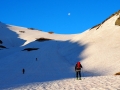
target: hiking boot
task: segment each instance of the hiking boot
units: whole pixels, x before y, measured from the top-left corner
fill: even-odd
[[[78,79],[81,80],[81,78]]]

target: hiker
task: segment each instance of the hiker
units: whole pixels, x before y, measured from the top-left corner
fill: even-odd
[[[82,66],[80,62],[77,62],[75,66],[76,76],[76,78],[81,80],[81,70]],[[79,75],[79,76],[78,77],[78,75]]]
[[[25,69],[23,67],[22,71],[23,75],[25,73]]]

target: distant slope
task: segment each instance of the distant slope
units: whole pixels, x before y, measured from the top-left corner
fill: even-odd
[[[74,35],[75,37],[75,34],[67,35],[56,34],[54,33],[52,34],[48,32],[45,32],[37,30],[32,30],[28,28],[20,27],[11,25],[10,24],[8,28],[13,31],[17,33],[18,34],[20,39],[26,40],[26,42],[22,45],[25,45],[36,40],[38,38],[46,38],[56,40],[61,40],[59,41],[63,40],[63,41],[71,39]]]
[[[12,46],[11,47],[21,46],[22,45],[20,44],[25,45],[36,40],[38,38],[47,38],[57,40],[61,40],[59,41],[64,40],[62,41],[67,40],[68,40],[72,38],[72,37],[76,35],[74,34],[70,35],[66,35],[56,34],[54,33],[52,34],[48,32],[45,32],[37,30],[32,30],[28,28],[21,27],[10,25],[5,24],[1,22],[0,23],[0,40],[2,40],[4,45],[8,46],[8,47]]]

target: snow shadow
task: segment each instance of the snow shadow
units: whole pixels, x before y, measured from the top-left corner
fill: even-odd
[[[75,78],[76,75],[75,74],[74,67],[77,61],[80,61],[87,57],[88,56],[84,57],[81,56],[82,52],[86,49],[87,45],[83,45],[77,42],[65,41],[52,40],[48,41],[40,42],[35,41],[30,43],[25,46],[21,47],[21,51],[19,54],[18,52],[17,63],[16,61],[15,65],[13,61],[12,67],[16,67],[15,68],[11,68],[9,69],[14,71],[7,72],[9,76],[8,75],[7,80],[4,78],[4,74],[0,82],[0,89],[7,88],[24,86],[30,84],[36,83],[40,83],[52,81],[61,80],[66,79]],[[22,51],[25,48],[34,48],[32,47],[40,49],[29,52],[27,51]],[[25,70],[25,74],[22,74],[22,69],[24,68]],[[91,77],[92,73],[90,73],[87,72]],[[3,81],[5,83],[2,83],[2,79]],[[0,76],[1,77],[2,77],[2,73]],[[8,64],[7,61],[6,64]],[[9,82],[5,82],[5,81],[7,81]],[[37,57],[37,62],[36,60]]]
[[[9,48],[9,47],[13,47],[20,46],[23,44],[24,44],[25,40],[19,38],[19,36],[16,32],[12,31],[9,27],[12,27],[10,26],[5,24],[1,22],[0,23],[0,40],[1,40],[3,45]]]

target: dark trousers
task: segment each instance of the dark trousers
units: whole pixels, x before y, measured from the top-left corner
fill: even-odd
[[[76,71],[76,76],[77,80],[79,77],[81,80],[81,71]]]

